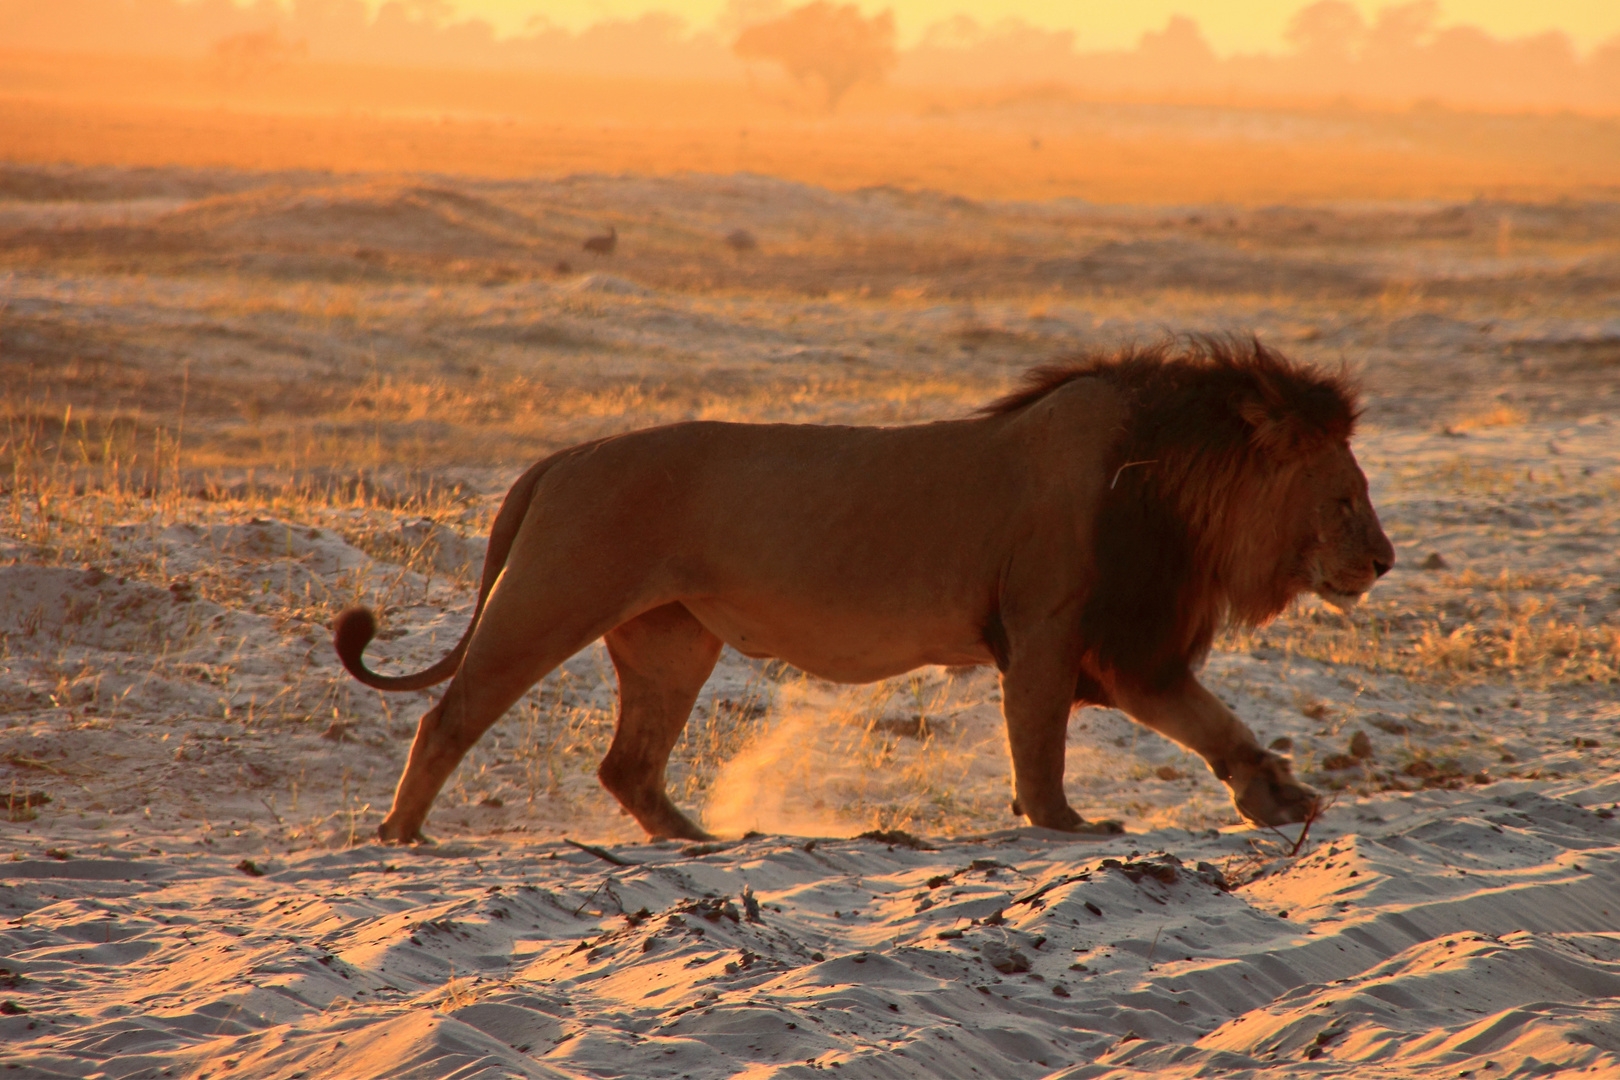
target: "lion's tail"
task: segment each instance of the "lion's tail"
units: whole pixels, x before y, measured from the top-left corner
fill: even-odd
[[[410,691],[424,689],[449,679],[459,668],[480,618],[489,594],[504,568],[517,532],[529,508],[536,485],[552,462],[550,458],[534,466],[517,481],[509,491],[492,525],[475,611],[463,635],[451,652],[430,667],[418,673],[396,676],[380,675],[366,666],[362,654],[376,634],[377,625],[374,613],[365,606],[350,607],[340,612],[333,622],[334,647],[345,669],[362,684],[383,691]]]

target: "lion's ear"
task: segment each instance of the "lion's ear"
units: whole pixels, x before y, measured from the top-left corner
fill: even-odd
[[[1250,429],[1250,443],[1269,456],[1276,458],[1291,458],[1302,452],[1311,440],[1312,432],[1299,415],[1279,402],[1268,401],[1257,395],[1246,398],[1239,407],[1240,414]]]

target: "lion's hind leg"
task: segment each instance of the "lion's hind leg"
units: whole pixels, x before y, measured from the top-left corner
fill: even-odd
[[[602,783],[651,836],[699,840],[713,838],[676,807],[665,790],[665,772],[668,759],[700,691],[719,657],[722,642],[677,602],[650,610],[610,631],[604,638],[619,679],[620,711],[615,737],[598,771]]]
[[[542,592],[515,576],[504,578],[491,595],[486,611],[470,640],[464,660],[439,701],[422,718],[390,810],[377,830],[384,842],[419,842],[428,811],[445,782],[477,740],[526,692],[560,664],[612,627],[614,615],[568,619],[560,612],[590,610],[589,604],[565,595],[542,605],[529,599]]]

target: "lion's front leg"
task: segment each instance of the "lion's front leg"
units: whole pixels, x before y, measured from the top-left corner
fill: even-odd
[[[1015,795],[1013,810],[1026,816],[1032,825],[1058,830],[1096,834],[1116,834],[1124,831],[1119,821],[1086,822],[1068,803],[1063,788],[1068,720],[1072,709],[1075,677],[1063,657],[1066,650],[1056,649],[1015,651],[1002,675],[1003,709],[1013,767]]]
[[[1316,791],[1293,777],[1288,760],[1259,746],[1253,732],[1234,714],[1189,673],[1170,690],[1159,692],[1115,688],[1116,703],[1137,721],[1197,753],[1231,793],[1235,807],[1246,820],[1264,827],[1304,822],[1316,811],[1321,799]]]

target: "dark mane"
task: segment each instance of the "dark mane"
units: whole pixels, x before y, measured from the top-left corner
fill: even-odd
[[[1164,341],[1151,346],[1128,346],[1115,353],[1088,352],[1066,362],[1031,368],[1019,388],[979,409],[980,414],[1000,415],[1018,411],[1078,378],[1099,377],[1133,393],[1132,397],[1158,397],[1168,392],[1178,398],[1189,392],[1200,396],[1208,394],[1232,400],[1235,392],[1253,390],[1278,403],[1326,437],[1341,440],[1349,438],[1359,414],[1358,389],[1343,372],[1331,375],[1296,364],[1254,338],[1196,336],[1180,341]]]
[[[1357,390],[1345,374],[1326,374],[1294,363],[1254,339],[1196,338],[1091,355],[1032,371],[1021,388],[983,408],[982,413],[1001,416],[1026,409],[1079,378],[1097,378],[1123,394],[1129,413],[1106,465],[1110,477],[1094,523],[1095,583],[1083,609],[1080,698],[1108,704],[1106,687],[1122,678],[1156,686],[1175,681],[1202,659],[1223,621],[1257,625],[1278,614],[1297,591],[1289,574],[1298,566],[1303,465],[1313,455],[1349,439],[1358,415]]]

